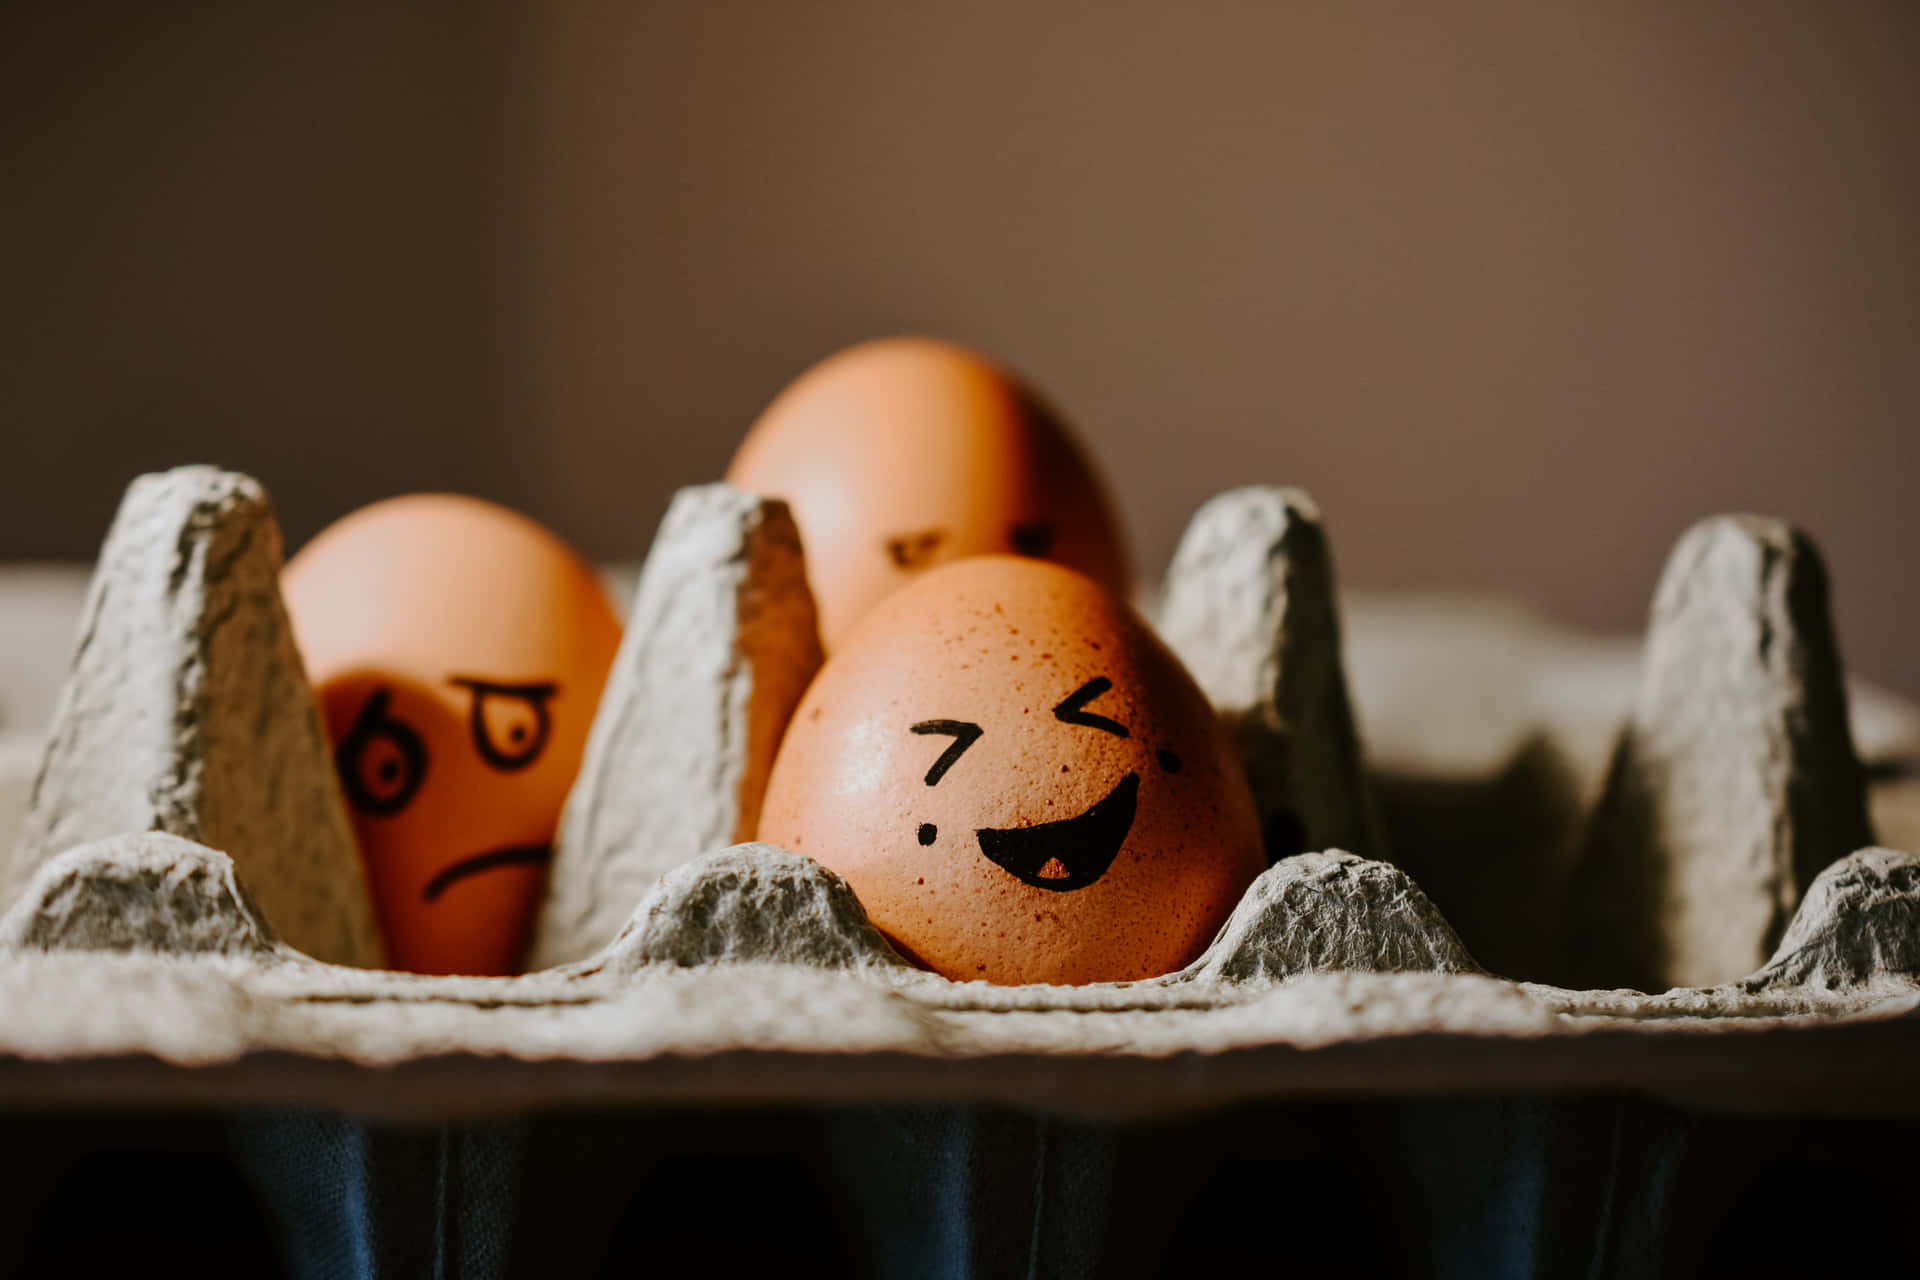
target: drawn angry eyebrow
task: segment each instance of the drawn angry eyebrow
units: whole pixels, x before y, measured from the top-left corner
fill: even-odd
[[[1081,709],[1111,689],[1112,683],[1108,677],[1100,676],[1090,680],[1053,708],[1054,716],[1062,722],[1092,727],[1125,738],[1130,736],[1128,729],[1118,721]]]
[[[515,772],[530,766],[545,750],[552,728],[552,714],[547,703],[560,691],[556,682],[504,683],[457,675],[449,677],[449,683],[469,690],[473,694],[469,715],[469,730],[476,751],[489,766],[505,772]],[[490,697],[517,700],[531,710],[534,720],[530,742],[526,725],[515,725],[506,749],[494,741],[487,724],[486,703]]]
[[[488,696],[510,696],[533,700],[541,700],[553,697],[559,690],[558,684],[550,681],[515,683],[491,681],[473,677],[455,675],[448,677],[448,683],[455,686],[466,688],[477,694]]]
[[[910,731],[916,734],[950,735],[955,739],[934,763],[925,776],[925,785],[934,786],[983,732],[979,725],[967,722],[940,719],[920,722],[911,726]]]
[[[885,546],[890,559],[896,567],[909,570],[919,568],[928,563],[946,537],[946,531],[940,527],[885,539]]]

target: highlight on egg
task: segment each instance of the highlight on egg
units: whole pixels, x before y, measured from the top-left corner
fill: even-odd
[[[372,504],[329,526],[287,563],[281,584],[299,648],[320,702],[392,967],[426,973],[504,974],[517,972],[540,894],[562,806],[580,766],[588,730],[620,640],[621,626],[593,570],[557,536],[524,515],[474,498],[416,494]]]
[[[878,928],[909,958],[952,979],[1013,983],[1078,983],[1146,978],[1179,969],[1201,953],[1265,863],[1255,806],[1229,741],[1195,681],[1140,617],[1101,585],[1073,570],[1036,560],[990,555],[933,569],[883,601],[849,634],[804,695],[774,762],[757,837],[815,859],[847,879]]]
[[[982,355],[957,344],[930,338],[890,338],[855,345],[810,368],[779,394],[751,427],[727,471],[726,480],[749,491],[787,500],[800,531],[827,652],[882,598],[928,568],[970,555],[1002,553],[1047,559],[1080,570],[1123,597],[1131,590],[1129,559],[1119,521],[1093,466],[1058,415],[1027,386]]]

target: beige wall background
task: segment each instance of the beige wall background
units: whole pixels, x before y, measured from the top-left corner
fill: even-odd
[[[180,461],[222,461],[266,480],[295,543],[355,504],[411,488],[463,489],[525,507],[601,557],[639,556],[673,488],[718,476],[743,428],[783,381],[835,347],[879,333],[926,330],[973,342],[1025,371],[1076,419],[1119,493],[1143,564],[1162,566],[1189,511],[1213,491],[1254,478],[1305,484],[1327,510],[1345,583],[1485,587],[1528,597],[1566,620],[1612,628],[1638,626],[1667,547],[1693,517],[1733,508],[1778,513],[1809,527],[1829,554],[1844,646],[1857,669],[1920,695],[1920,505],[1920,6],[1903,2],[1272,4],[523,3],[103,5],[14,0],[0,24],[0,560],[88,557],[131,474]]]

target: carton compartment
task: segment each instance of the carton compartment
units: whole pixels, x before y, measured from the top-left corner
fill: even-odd
[[[949,1096],[1125,1114],[1340,1087],[1434,1089],[1666,1081],[1673,1087],[1774,1090],[1844,1040],[1901,1039],[1916,991],[1920,862],[1871,843],[1871,816],[1902,833],[1920,826],[1904,775],[1920,717],[1871,690],[1853,698],[1871,738],[1870,769],[1856,750],[1817,551],[1794,529],[1752,516],[1704,520],[1674,551],[1640,656],[1526,618],[1399,601],[1372,604],[1357,652],[1366,698],[1349,688],[1327,534],[1313,502],[1299,491],[1255,486],[1220,495],[1195,514],[1152,614],[1232,729],[1270,836],[1270,863],[1215,940],[1187,969],[1143,982],[1018,989],[946,981],[901,961],[836,874],[749,835],[783,722],[818,661],[801,546],[783,504],[713,484],[679,494],[633,587],[631,621],[566,810],[528,974],[513,979],[435,978],[380,971],[370,911],[321,730],[278,597],[279,534],[257,483],[213,468],[184,468],[135,481],[105,545],[11,861],[0,931],[0,1044],[25,1095],[132,1077],[160,1101],[203,1086],[417,1115],[510,1109],[528,1077],[553,1101]],[[1819,1088],[1836,1099],[1888,1087],[1901,1074],[1871,1054],[1828,1072]],[[1356,706],[1392,744],[1368,768]],[[240,1068],[263,1056],[281,1064],[265,1085]],[[378,1090],[357,1067],[402,1069]]]
[[[632,618],[566,817],[528,974],[445,979],[384,971],[331,765],[277,595],[278,535],[260,487],[233,474],[191,467],[135,483],[101,554],[50,733],[0,740],[0,829],[21,832],[0,877],[0,1274],[172,1260],[203,1275],[623,1275],[640,1266],[886,1277],[1190,1275],[1274,1267],[1325,1275],[1687,1276],[1916,1270],[1920,1245],[1898,1208],[1920,1195],[1912,1066],[1920,1057],[1920,859],[1871,843],[1920,844],[1920,712],[1840,676],[1818,557],[1804,537],[1770,520],[1711,519],[1682,539],[1660,588],[1643,651],[1558,630],[1517,610],[1409,597],[1349,601],[1344,636],[1320,514],[1295,490],[1237,489],[1198,512],[1151,614],[1232,727],[1263,815],[1272,864],[1191,966],[1149,981],[1062,988],[953,983],[904,963],[837,875],[749,836],[779,730],[816,662],[800,544],[781,505],[713,485],[680,495],[632,589]]]

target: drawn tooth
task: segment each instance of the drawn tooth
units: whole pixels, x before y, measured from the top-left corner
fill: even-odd
[[[1572,885],[1571,974],[1586,985],[1622,985],[1655,992],[1671,986],[1705,986],[1745,976],[1766,962],[1812,881],[1830,864],[1872,843],[1864,772],[1855,752],[1821,556],[1806,535],[1777,520],[1725,515],[1700,522],[1682,537],[1669,560],[1655,597],[1637,699],[1618,746]]]
[[[719,483],[680,490],[667,511],[640,577],[630,618],[590,734],[582,768],[562,816],[549,889],[534,929],[528,967],[545,968],[587,957],[615,938],[635,906],[664,873],[701,854],[753,838],[774,752],[803,690],[823,660],[799,536],[786,504]]]
[[[12,901],[42,864],[65,849],[129,832],[162,831],[225,852],[278,937],[316,959],[370,967],[381,963],[380,942],[360,861],[317,708],[280,598],[281,538],[264,491],[249,477],[209,467],[185,467],[140,477],[129,487],[103,548],[86,600],[78,643],[31,797],[22,839],[0,881],[0,901]]]
[[[1309,495],[1297,489],[1256,485],[1228,491],[1203,504],[1190,523],[1171,564],[1158,627],[1226,721],[1236,741],[1260,810],[1270,862],[1306,850],[1345,848],[1376,859],[1387,855],[1384,827],[1362,764],[1362,751],[1344,671],[1330,551],[1319,511]]]

